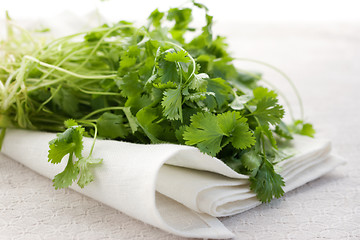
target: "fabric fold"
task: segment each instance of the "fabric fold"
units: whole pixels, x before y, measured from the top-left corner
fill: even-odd
[[[249,189],[248,177],[235,172],[218,159],[203,154],[197,149],[193,147],[169,144],[149,145],[144,145],[108,140],[97,140],[92,157],[104,159],[102,165],[94,169],[95,181],[82,189],[73,183],[72,189],[117,209],[128,215],[159,228],[179,236],[201,238],[230,238],[234,235],[215,217],[220,216],[228,216],[245,211],[260,204],[255,195]],[[329,141],[300,137],[296,137],[293,145],[298,152],[295,156],[278,164],[286,182],[285,190],[289,191],[330,171],[343,162],[340,158],[330,155],[330,145]],[[52,178],[65,168],[65,162],[55,165],[47,163],[48,143],[57,134],[32,131],[9,129],[6,134],[2,148],[2,153],[48,178]],[[84,138],[84,156],[90,151],[92,139]]]

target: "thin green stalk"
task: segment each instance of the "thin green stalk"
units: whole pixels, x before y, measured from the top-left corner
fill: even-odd
[[[94,126],[94,133],[93,142],[90,150],[89,157],[91,156],[94,148],[97,136],[97,130],[98,132],[96,124],[93,123],[88,120],[78,120],[77,122],[84,124],[91,125],[93,128]]]
[[[91,56],[93,56],[98,49],[100,45],[104,42],[105,38],[109,36],[110,34],[119,29],[124,28],[135,28],[134,26],[126,25],[120,25],[122,26],[118,26],[111,29],[106,33],[102,36],[102,37],[97,43],[90,54],[88,56],[76,70],[77,70],[85,65],[89,60]]]
[[[192,62],[193,66],[193,68],[192,72],[188,78],[189,79],[193,76],[195,75],[196,67],[196,63],[193,57],[183,48],[177,44],[174,43],[170,41],[163,41],[163,42],[174,46],[183,51],[187,53]]]
[[[283,92],[278,89],[275,85],[263,78],[255,74],[245,70],[236,68],[238,71],[243,72],[257,79],[262,81],[268,85],[273,89],[281,96],[285,103],[288,108],[290,116],[293,121],[295,121],[295,117],[294,116],[292,107],[289,101]]]
[[[61,89],[62,85],[59,85],[55,91],[56,92],[53,92],[51,96],[39,106],[39,107],[36,111],[37,114],[41,109],[43,109],[44,106],[51,101],[56,94],[57,94],[60,89]]]
[[[84,48],[76,51],[74,51],[69,54],[59,62],[55,65],[54,66],[60,67],[61,65],[71,57],[76,54],[80,52],[84,52],[82,51],[87,50],[90,48]],[[39,82],[40,82],[47,77],[54,71],[57,69],[53,68],[52,69],[42,76],[39,80]]]
[[[78,78],[89,79],[99,79],[110,78],[114,78],[118,75],[115,74],[111,75],[91,76],[88,76],[75,73],[59,67],[43,62],[33,57],[26,55],[28,56],[24,56],[24,59],[27,59],[37,63],[41,65],[42,66],[55,69],[59,71],[67,74]]]
[[[87,94],[94,95],[108,95],[119,96],[122,94],[120,93],[111,92],[107,92],[91,91],[85,90],[81,88],[78,87],[77,89],[82,92]]]
[[[104,108],[96,110],[88,114],[79,120],[85,120],[92,116],[101,112],[113,110],[124,110],[125,107],[106,107],[108,108]]]
[[[253,59],[245,58],[235,58],[236,60],[243,61],[253,62],[259,64],[266,66],[272,69],[277,72],[285,78],[291,86],[294,91],[299,103],[300,107],[301,120],[302,119],[304,119],[304,109],[302,100],[300,94],[297,89],[295,85],[291,79],[282,71],[278,68],[268,63]]]

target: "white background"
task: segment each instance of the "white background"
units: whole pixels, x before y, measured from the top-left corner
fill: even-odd
[[[238,1],[232,0],[200,0],[199,2],[206,3],[210,10],[211,14],[215,15],[217,20],[222,21],[259,22],[282,22],[284,21],[291,22],[360,22],[360,13],[359,15],[360,3],[358,0],[273,0],[254,0],[248,1],[242,0]],[[179,6],[187,2],[183,0],[150,0],[109,0],[105,1],[95,0],[64,0],[60,1],[48,0],[0,0],[0,17],[4,18],[4,11],[8,10],[15,19],[25,18],[52,17],[66,10],[74,12],[81,15],[86,14],[97,8],[102,12],[106,12],[107,18],[116,21],[120,19],[139,20],[145,19],[154,8],[158,7],[164,11],[171,6]]]

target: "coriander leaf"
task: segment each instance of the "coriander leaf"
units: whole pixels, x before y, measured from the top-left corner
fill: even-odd
[[[180,9],[178,8],[171,8],[168,12],[167,19],[170,20],[175,20],[175,24],[173,28],[179,30],[186,29],[188,25],[192,20],[192,14],[191,16],[192,10],[189,8]]]
[[[65,127],[70,128],[74,126],[76,126],[79,124],[73,119],[69,119],[64,122]]]
[[[208,83],[206,79],[210,78],[209,77],[208,75],[204,73],[199,73],[201,74],[195,74],[191,81],[189,85],[189,88],[195,90],[203,92],[205,92],[207,88],[207,83]]]
[[[82,126],[77,126],[73,134],[72,139],[73,143],[75,143],[75,146],[74,153],[77,158],[81,158],[82,157],[82,153],[81,153],[83,149],[83,138],[84,128],[80,127]]]
[[[130,107],[125,107],[123,110],[130,126],[132,133],[134,134],[137,130],[139,126],[137,122],[137,121],[136,117],[133,116],[130,110]]]
[[[216,115],[206,112],[204,113],[199,113],[191,117],[191,122],[190,126],[186,127],[183,137],[187,145],[195,145],[203,152],[207,153],[212,156],[214,156],[226,145],[231,142],[234,147],[238,149],[244,149],[249,147],[255,143],[255,140],[246,122],[247,119],[243,117],[237,112],[227,112],[222,114]],[[223,138],[227,140],[222,145]]]
[[[155,123],[156,120],[159,120],[159,115],[160,117],[159,111],[158,109],[149,107],[146,107],[137,112],[136,117],[137,121],[139,125],[142,129],[147,137],[151,140],[152,143],[159,143],[163,142],[158,138],[163,134],[164,130],[161,126]]]
[[[289,128],[287,126],[282,120],[276,127],[274,132],[281,137],[282,137],[286,139],[293,139],[292,135]]]
[[[244,108],[244,105],[252,98],[248,95],[242,95],[240,96],[236,95],[234,100],[231,102],[229,106],[233,109],[236,110],[240,110]]]
[[[230,138],[230,140],[233,146],[238,149],[245,149],[255,144],[255,138],[254,138],[252,133],[249,129],[248,123],[247,125],[246,123],[246,119],[244,118],[240,119],[242,120],[238,120],[238,124],[235,127],[232,135]]]
[[[137,60],[136,57],[131,57],[127,55],[123,55],[121,58],[119,66],[120,66],[119,68],[119,72],[122,73],[128,72],[127,71],[130,67],[134,66]]]
[[[184,100],[187,100],[198,103],[200,101],[206,99],[206,96],[209,95],[214,95],[214,93],[210,92],[211,93],[207,92],[197,92],[195,93],[191,93],[187,94],[184,98]]]
[[[264,160],[262,164],[256,173],[256,175],[250,177],[250,189],[256,193],[259,200],[264,203],[271,201],[273,197],[280,198],[284,193],[282,186],[285,186],[283,179],[279,174],[275,172],[273,166],[268,160]]]
[[[122,116],[111,113],[105,112],[97,121],[97,127],[99,132],[99,136],[100,136],[113,139],[118,138],[125,138],[128,134],[129,133],[127,129],[124,125],[124,120]]]
[[[81,157],[81,152],[83,148],[82,137],[84,129],[82,127],[78,126],[74,126],[69,128],[62,133],[59,133],[56,138],[49,142],[50,148],[48,156],[48,161],[55,164],[61,162],[62,158],[66,155],[70,153],[75,153],[76,157]]]
[[[192,14],[191,16],[192,10],[189,8],[180,9],[178,8],[171,8],[168,12],[167,19],[170,20],[175,20],[175,24],[174,25],[169,31],[169,32],[175,40],[176,40],[181,43],[184,43],[184,36],[183,38],[184,33],[188,30],[188,26],[189,24],[192,20]]]
[[[79,109],[79,101],[74,90],[62,87],[57,91],[53,89],[51,89],[53,96],[52,101],[54,105],[58,107],[58,111],[62,111],[68,115],[68,116],[75,117],[78,115]]]
[[[254,97],[259,100],[263,99],[264,97],[273,98],[277,98],[277,94],[272,90],[270,90],[264,87],[258,87],[253,90]]]
[[[221,108],[228,103],[228,102],[232,97],[232,89],[228,82],[220,78],[215,78],[213,79],[208,79],[207,88],[207,92],[212,92],[216,95],[214,96],[208,95],[205,101],[205,102],[208,106],[210,109]]]
[[[304,123],[302,128],[300,132],[301,135],[305,135],[310,137],[314,137],[315,131],[312,125],[313,124],[308,123]]]
[[[87,185],[94,180],[94,177],[90,170],[90,168],[101,163],[102,163],[102,159],[95,159],[91,157],[80,158],[76,163],[76,167],[79,169],[80,173],[80,176],[78,182],[77,182],[80,187],[83,188]]]
[[[241,116],[239,112],[226,112],[217,116],[218,124],[222,130],[223,134],[227,136],[234,147],[238,149],[243,149],[247,148],[251,146],[255,143],[255,139],[252,134],[247,123],[247,119]]]
[[[148,18],[153,26],[155,27],[159,27],[161,25],[161,21],[164,16],[164,13],[159,11],[158,9],[155,9],[150,15]]]
[[[64,157],[64,156],[70,153],[74,153],[73,152],[75,148],[75,143],[58,142],[55,144],[56,143],[49,145],[50,149],[48,155],[48,161],[49,161],[54,164],[59,164]]]
[[[164,59],[167,61],[172,62],[181,62],[186,63],[190,61],[190,58],[188,57],[188,53],[183,50],[176,52],[169,52],[166,54]]]
[[[261,125],[266,125],[269,123],[273,125],[279,124],[281,120],[284,115],[284,110],[281,105],[278,104],[278,100],[276,98],[268,97],[263,97],[256,105],[256,110],[249,115],[251,115],[255,116],[259,121]]]
[[[71,153],[68,160],[67,166],[65,167],[64,171],[56,175],[53,180],[54,185],[55,189],[65,188],[69,186],[73,183],[74,180],[76,180],[79,173],[79,169],[74,165],[73,160],[73,154]]]
[[[139,80],[137,72],[130,72],[126,74],[121,78],[122,79],[117,80],[116,84],[121,91],[122,95],[129,98],[134,97],[139,97],[140,94],[143,90],[143,86],[141,82]]]
[[[311,137],[314,137],[315,131],[311,123],[306,123],[302,120],[297,120],[290,126],[290,130],[291,132],[303,135]]]
[[[161,103],[163,107],[163,110],[164,114],[168,119],[173,120],[181,120],[182,122],[182,98],[181,87],[180,85],[175,89],[170,89],[164,92],[164,96],[162,101]]]
[[[187,145],[196,145],[201,151],[210,155],[211,156],[215,156],[221,149],[221,141],[224,134],[222,130],[219,126],[217,122],[217,117],[209,112],[199,112],[191,117],[191,122],[190,126],[187,126],[184,132],[183,137]]]
[[[161,83],[174,82],[179,82],[178,78],[178,74],[176,65],[174,62],[164,61],[166,60],[159,62],[159,68],[158,73],[159,77],[160,75]]]
[[[270,144],[273,148],[278,149],[277,146],[277,144],[272,132],[269,127],[269,125],[261,125],[263,126],[259,126],[259,130],[260,128],[265,137],[266,136]]]
[[[257,170],[260,166],[262,162],[262,160],[261,156],[254,151],[255,150],[250,150],[243,154],[240,159],[246,169],[251,170],[249,171]]]

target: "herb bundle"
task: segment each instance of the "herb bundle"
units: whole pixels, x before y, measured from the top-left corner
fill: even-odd
[[[62,132],[50,143],[49,162],[56,164],[67,160],[67,167],[53,179],[55,188],[65,188],[76,182],[81,188],[94,180],[90,167],[100,164],[102,160],[92,158],[93,145],[88,157],[82,155],[84,137],[107,139],[112,139],[144,144],[169,143],[189,145],[199,148],[201,152],[219,158],[237,172],[249,175],[250,187],[261,202],[268,202],[274,197],[282,197],[284,182],[282,178],[274,169],[276,163],[288,157],[278,147],[278,141],[291,140],[294,133],[312,136],[314,131],[311,125],[299,119],[289,126],[283,122],[284,108],[278,102],[277,92],[259,85],[261,74],[237,70],[227,49],[224,37],[214,36],[212,30],[213,17],[209,15],[204,5],[193,2],[195,8],[203,9],[206,23],[201,29],[191,28],[192,8],[171,8],[168,12],[152,11],[147,27],[136,27],[131,22],[121,21],[111,26],[107,24],[89,31],[59,38],[50,42],[34,39],[27,31],[19,29],[8,17],[8,39],[1,41],[0,80],[0,116],[1,138],[5,133],[5,129],[10,127],[56,132]],[[188,33],[192,39],[187,40]]]

